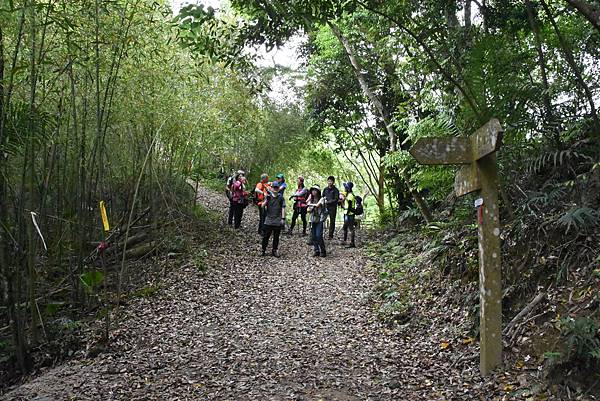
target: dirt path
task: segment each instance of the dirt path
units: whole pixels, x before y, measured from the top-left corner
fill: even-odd
[[[157,295],[133,300],[125,309],[124,322],[114,334],[110,349],[94,358],[80,358],[44,372],[6,395],[8,400],[338,400],[473,399],[472,395],[454,392],[466,385],[449,378],[448,360],[438,366],[430,366],[429,356],[407,349],[411,340],[396,334],[378,321],[369,300],[374,281],[359,250],[345,250],[338,244],[329,244],[328,258],[312,258],[304,237],[282,236],[281,258],[259,257],[259,239],[255,232],[256,216],[249,209],[244,218],[244,229],[235,233],[222,223],[215,226],[207,247],[207,270],[205,274],[186,262],[165,277]],[[200,202],[224,216],[226,205],[224,198],[202,189],[199,194]],[[455,374],[468,382],[475,376],[470,368]],[[442,385],[449,379],[451,385],[445,392]],[[430,344],[434,354],[438,343]]]

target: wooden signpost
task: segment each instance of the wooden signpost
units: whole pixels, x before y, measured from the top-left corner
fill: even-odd
[[[497,119],[492,119],[469,137],[425,138],[418,140],[410,150],[411,155],[421,164],[432,165],[446,165],[457,164],[462,165],[456,175],[454,187],[457,197],[479,190],[481,196],[474,202],[477,209],[479,250],[480,318],[480,371],[484,376],[502,363],[502,344],[501,337],[502,315],[502,304],[500,237],[500,227],[498,201],[498,183],[496,153],[501,143],[503,130]]]

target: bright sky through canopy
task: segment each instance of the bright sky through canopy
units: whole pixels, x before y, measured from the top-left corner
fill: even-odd
[[[257,61],[259,66],[266,67],[271,67],[280,66],[289,68],[296,71],[300,69],[300,61],[297,56],[299,47],[302,42],[302,37],[296,35],[280,48],[275,48],[268,52],[262,47],[253,50],[259,57]],[[270,96],[272,98],[279,101],[295,101],[289,97],[292,96],[289,86],[284,84],[285,79],[273,79]],[[223,7],[224,0],[172,0],[173,12],[178,13],[179,9],[187,4],[202,4],[206,7],[210,7],[218,9]],[[304,79],[294,78],[295,86],[303,86],[305,83]]]

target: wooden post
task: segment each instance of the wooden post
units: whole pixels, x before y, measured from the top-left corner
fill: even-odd
[[[500,242],[500,224],[498,202],[496,154],[492,153],[477,161],[483,204],[479,206],[478,218],[479,258],[480,273],[479,277],[480,297],[480,370],[482,375],[486,375],[502,363],[502,346],[501,335],[502,313],[501,261]]]
[[[498,202],[498,179],[496,157],[496,151],[501,147],[502,129],[497,119],[493,119],[468,137],[432,138],[422,138],[410,149],[410,153],[422,164],[436,165],[443,164],[449,165],[456,164],[462,165],[455,177],[455,193],[460,196],[479,190],[481,197],[476,200],[478,228],[479,260],[480,272],[479,276],[480,294],[480,370],[482,375],[486,375],[502,363],[502,296],[501,275],[500,222]]]

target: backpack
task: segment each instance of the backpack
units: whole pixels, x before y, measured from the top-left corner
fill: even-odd
[[[326,221],[329,216],[329,210],[327,206],[325,205],[324,204],[321,208],[321,216],[320,221]]]
[[[231,176],[227,178],[226,182],[226,186],[225,193],[227,197],[231,202],[232,198],[232,186],[235,181],[233,176]]]
[[[364,213],[363,202],[363,198],[357,195],[355,196],[356,206],[354,209],[354,214],[358,216],[358,215],[362,215]]]

